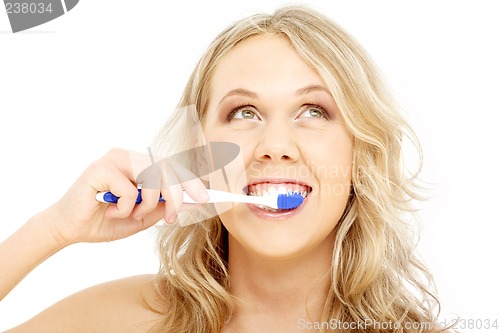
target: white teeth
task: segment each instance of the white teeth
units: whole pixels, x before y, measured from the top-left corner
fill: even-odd
[[[305,198],[310,192],[308,187],[296,184],[258,184],[254,185],[248,186],[248,195],[258,196],[269,195],[285,194],[294,193],[299,193]]]
[[[261,209],[266,210],[272,212],[278,212],[283,210],[279,209],[276,209],[263,205],[257,205],[257,207],[259,207]]]
[[[248,195],[255,196],[277,195],[284,194],[292,195],[293,194],[299,194],[304,198],[311,192],[307,191],[295,192],[290,191],[286,192],[266,191],[251,191],[253,192],[249,192]]]

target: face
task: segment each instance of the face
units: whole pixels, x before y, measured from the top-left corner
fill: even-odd
[[[333,244],[332,231],[338,222],[347,204],[351,181],[352,141],[334,101],[321,77],[301,59],[286,39],[272,35],[264,35],[250,38],[240,43],[227,54],[216,67],[209,89],[209,104],[204,124],[204,131],[207,141],[228,141],[240,145],[245,170],[229,173],[235,183],[244,184],[235,191],[256,195],[279,192],[300,192],[307,197],[297,209],[276,212],[246,204],[240,204],[220,215],[222,222],[229,232],[230,252],[237,250],[271,258],[289,258]]]

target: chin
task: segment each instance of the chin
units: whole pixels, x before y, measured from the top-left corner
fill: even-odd
[[[283,260],[295,258],[308,254],[325,244],[325,241],[332,232],[335,224],[330,221],[337,221],[330,218],[329,223],[312,212],[315,212],[312,206],[310,211],[305,207],[303,212],[299,214],[294,214],[288,218],[274,219],[268,219],[257,216],[249,208],[244,205],[226,212],[220,216],[222,221],[229,233],[231,251],[237,248],[252,254],[263,259],[274,260]]]

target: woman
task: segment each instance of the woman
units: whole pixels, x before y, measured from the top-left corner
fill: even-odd
[[[207,142],[223,141],[239,144],[244,165],[245,190],[250,196],[284,189],[301,192],[305,199],[299,208],[288,211],[275,211],[251,205],[237,205],[201,222],[186,226],[195,216],[191,214],[177,215],[182,210],[181,189],[203,204],[207,199],[204,184],[200,179],[182,181],[176,168],[171,166],[162,169],[162,179],[173,186],[161,189],[154,186],[142,188],[142,204],[135,205],[137,174],[130,165],[130,153],[115,149],[90,166],[60,201],[34,217],[1,245],[0,268],[6,275],[0,286],[2,298],[27,274],[46,258],[72,243],[110,241],[123,238],[150,227],[163,217],[166,222],[160,241],[162,268],[157,276],[138,276],[93,287],[69,297],[12,331],[91,332],[277,332],[339,331],[346,332],[435,332],[444,330],[435,325],[439,305],[431,290],[432,278],[415,256],[411,233],[411,200],[419,197],[415,176],[408,177],[402,167],[401,148],[404,137],[415,140],[411,129],[400,115],[373,65],[361,47],[342,29],[318,13],[299,7],[286,7],[271,15],[258,15],[236,22],[219,35],[203,56],[191,77],[180,102],[180,111],[194,106]],[[178,142],[176,150],[192,148],[198,133],[191,127],[182,125],[189,112],[178,112],[164,129],[154,148],[158,156],[173,152],[166,143]],[[96,192],[110,190],[121,198],[116,206],[95,202]],[[242,175],[235,171],[226,181],[239,185]],[[157,203],[160,193],[169,204]]]

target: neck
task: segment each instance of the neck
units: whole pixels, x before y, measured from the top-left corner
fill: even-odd
[[[231,291],[237,300],[237,313],[265,313],[275,316],[285,316],[289,318],[313,320],[320,321],[330,284],[330,275],[333,246],[333,238],[331,234],[322,244],[310,251],[288,258],[265,258],[252,253],[245,249],[234,239],[229,236],[229,255],[228,266],[231,278]]]

